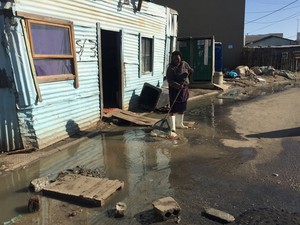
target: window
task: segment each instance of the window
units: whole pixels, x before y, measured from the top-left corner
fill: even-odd
[[[142,51],[141,55],[142,65],[142,72],[152,72],[153,68],[153,39],[149,38],[142,38]]]
[[[48,22],[28,19],[27,24],[28,31],[31,50],[31,54],[33,61],[34,66],[38,81],[42,83],[45,82],[50,82],[66,80],[76,80],[75,85],[77,89],[78,85],[78,80],[76,60],[76,55],[74,51],[74,46],[73,27],[70,22],[65,24]]]

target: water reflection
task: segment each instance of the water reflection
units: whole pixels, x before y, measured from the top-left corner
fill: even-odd
[[[97,136],[68,147],[57,152],[51,157],[44,158],[36,162],[31,166],[8,174],[2,179],[0,192],[1,196],[0,217],[1,222],[6,221],[20,214],[26,214],[27,203],[30,196],[36,194],[30,192],[27,188],[31,180],[38,177],[49,176],[52,180],[59,172],[79,166],[84,166],[88,169],[102,168],[106,176],[110,179],[118,179],[125,182],[124,189],[117,193],[112,197],[108,199],[107,205],[112,204],[117,200],[121,200],[132,206],[130,209],[133,214],[138,213],[141,207],[148,207],[155,198],[162,197],[172,192],[169,182],[170,168],[170,154],[169,149],[159,148],[159,144],[152,146],[153,142],[146,142],[148,135],[144,130],[137,129],[120,132],[116,132],[115,135],[107,134],[101,134]],[[41,221],[48,222],[44,224],[50,224],[55,218],[55,213],[61,214],[65,211],[58,212],[57,208],[61,207],[60,203],[55,199],[41,197],[42,206],[40,212],[36,213],[34,217],[39,217]],[[80,213],[86,216],[90,222],[100,217],[104,220],[110,219],[103,215],[84,212]],[[136,202],[144,202],[141,204],[136,204]]]
[[[76,219],[84,224],[96,224],[100,221],[104,224],[115,224],[114,219],[108,218],[105,212],[117,202],[122,201],[128,205],[129,216],[117,224],[131,224],[134,216],[142,211],[151,209],[152,201],[165,196],[182,196],[181,201],[184,202],[184,196],[189,195],[190,191],[196,187],[204,187],[208,188],[208,184],[213,184],[213,180],[210,180],[210,176],[217,176],[237,166],[242,161],[254,157],[253,152],[245,151],[240,155],[229,151],[218,140],[227,136],[233,137],[233,130],[221,124],[223,117],[218,116],[222,113],[221,109],[226,103],[215,99],[210,99],[200,103],[196,101],[189,103],[185,119],[196,122],[195,129],[183,130],[178,131],[181,139],[176,146],[169,140],[151,138],[144,129],[121,128],[100,134],[91,138],[87,138],[68,147],[59,149],[53,156],[38,160],[31,166],[5,175],[1,177],[0,195],[1,199],[0,212],[0,221],[5,221],[24,212],[26,208],[29,197],[34,194],[29,192],[27,188],[30,181],[35,178],[49,175],[52,180],[59,172],[79,166],[84,166],[88,169],[101,168],[109,179],[118,179],[125,182],[124,188],[108,199],[104,207],[93,209],[72,205],[72,209],[81,210]],[[39,224],[52,224],[59,218],[65,218],[69,213],[65,203],[51,198],[41,197],[42,205],[40,212],[28,215]]]

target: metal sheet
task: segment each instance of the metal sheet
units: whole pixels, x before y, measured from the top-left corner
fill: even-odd
[[[6,152],[12,150],[23,148],[22,141],[20,137],[19,123],[17,118],[16,99],[15,101],[16,92],[14,88],[13,81],[11,65],[7,51],[4,47],[6,45],[2,44],[0,46],[0,152]],[[0,31],[1,43],[6,43],[6,36],[4,32],[4,17],[0,15]]]
[[[68,0],[70,1],[62,0],[51,1],[43,0],[18,0],[15,4],[15,10],[25,12],[46,16],[74,21],[75,25],[94,24],[99,21],[102,28],[112,30],[118,30],[123,29],[137,32],[141,30],[146,34],[153,35],[153,33],[163,35],[160,37],[164,38],[165,30],[165,24],[166,18],[165,7],[160,6],[153,3],[143,2],[142,12],[134,12],[134,8],[130,3],[129,5],[119,4],[119,0],[105,1],[96,1]]]
[[[23,146],[20,137],[19,126],[17,118],[16,108],[15,101],[15,96],[11,89],[5,88],[0,88],[0,152],[6,152],[12,150],[23,148]]]
[[[46,0],[17,0],[13,6],[14,12],[23,12],[72,21],[74,25],[74,29],[76,48],[76,53],[78,64],[79,88],[75,90],[73,81],[67,81],[39,84],[40,89],[43,100],[41,103],[36,101],[36,93],[32,79],[29,62],[21,26],[11,27],[9,40],[12,66],[18,97],[18,117],[20,121],[22,135],[28,143],[43,148],[80,130],[86,129],[100,119],[100,101],[99,78],[96,23],[100,23],[101,29],[117,31],[123,30],[123,34],[124,90],[123,106],[126,110],[131,106],[136,105],[142,88],[145,82],[155,85],[162,84],[164,68],[165,45],[167,16],[165,7],[149,2],[144,2],[141,12],[134,12],[134,8],[131,4],[127,5],[120,5],[118,0],[105,1],[93,0],[58,0],[54,1]],[[154,36],[154,65],[152,75],[139,76],[140,52],[139,34],[150,37]],[[20,24],[19,18],[16,23]]]

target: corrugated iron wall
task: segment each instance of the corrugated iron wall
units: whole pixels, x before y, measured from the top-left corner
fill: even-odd
[[[16,82],[18,114],[23,141],[27,145],[42,148],[67,137],[77,131],[85,129],[92,125],[100,119],[100,103],[98,57],[94,50],[97,45],[97,38],[96,23],[100,23],[101,29],[116,31],[122,30],[122,40],[124,68],[124,94],[123,105],[125,109],[137,104],[138,97],[145,81],[154,85],[161,85],[165,68],[165,47],[167,12],[165,7],[148,2],[143,2],[141,12],[136,12],[131,4],[127,5],[118,0],[107,1],[103,0],[74,0],[70,1],[62,0],[51,1],[47,0],[19,0],[14,3],[13,11],[24,12],[61,19],[65,19],[74,22],[76,48],[78,65],[79,83],[79,88],[75,90],[73,81],[66,81],[38,84],[44,101],[38,102],[32,77],[22,30],[19,19],[16,21],[19,26],[9,28],[11,60],[14,70],[14,77]],[[154,41],[154,64],[153,73],[145,75],[140,74],[140,36],[153,37]]]
[[[159,57],[165,54],[166,23],[167,21],[166,8],[149,2],[143,2],[141,12],[134,12],[134,8],[131,4],[127,5],[122,3],[122,1],[113,1],[93,0],[81,1],[83,0],[67,1],[60,0],[54,1],[37,1],[21,0],[16,6],[16,10],[36,14],[47,16],[74,21],[75,27],[80,26],[89,26],[98,22],[100,23],[101,29],[117,31],[122,30],[124,35],[123,39],[124,63],[125,76],[124,81],[124,96],[123,103],[124,109],[128,109],[137,105],[138,97],[145,81],[154,85],[162,83],[164,67],[164,62]],[[155,37],[154,62],[154,68],[152,76],[140,76],[139,71],[139,34],[146,37]],[[76,40],[77,36],[75,32]]]
[[[9,150],[13,150],[23,148],[22,142],[20,136],[19,124],[17,119],[16,90],[13,81],[11,64],[9,58],[8,52],[5,46],[7,46],[7,39],[5,34],[4,17],[0,15],[0,78],[0,152],[5,152]]]

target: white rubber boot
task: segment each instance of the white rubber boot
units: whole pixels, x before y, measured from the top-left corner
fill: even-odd
[[[175,124],[176,119],[175,115],[173,115],[169,117],[170,129],[171,127],[170,133],[169,135],[173,137],[177,137],[176,130],[176,122]]]
[[[188,127],[183,124],[183,122],[184,114],[176,114],[176,128],[183,129],[187,129]]]
[[[172,132],[176,132],[176,119],[175,115],[173,115],[168,118],[170,118],[169,122],[170,120],[170,127]]]

